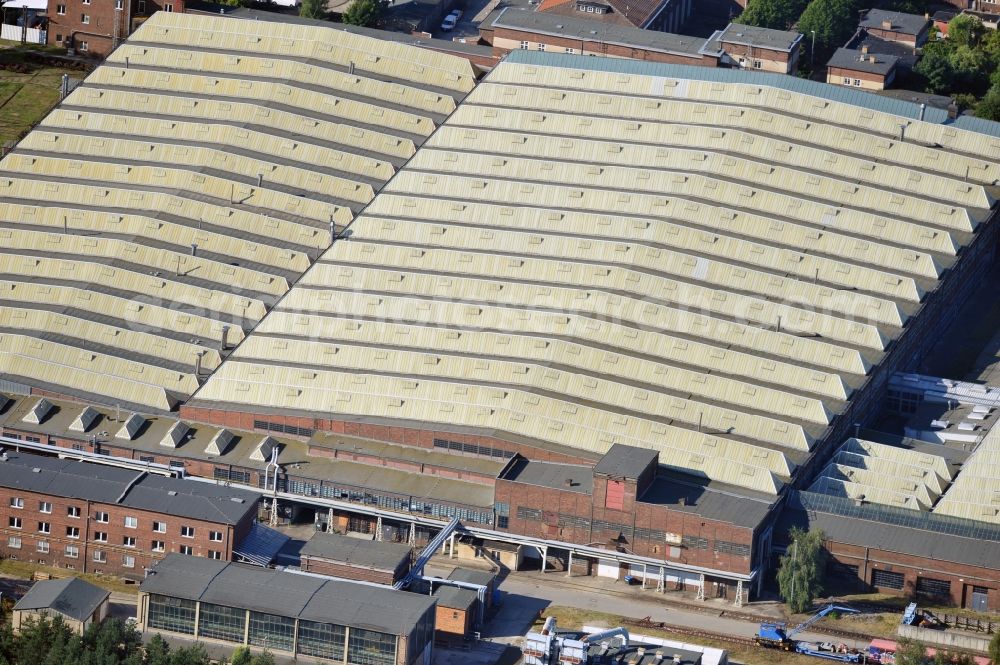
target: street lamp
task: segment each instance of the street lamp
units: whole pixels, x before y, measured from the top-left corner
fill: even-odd
[[[810,66],[812,70],[814,67],[815,45],[816,30],[811,30],[812,39],[812,43],[810,57]]]

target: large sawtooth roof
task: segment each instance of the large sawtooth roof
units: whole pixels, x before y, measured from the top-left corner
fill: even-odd
[[[615,442],[654,449],[668,466],[746,488],[775,493],[851,398],[991,211],[1000,141],[962,129],[894,114],[860,96],[819,95],[825,88],[783,85],[784,77],[718,77],[710,70],[518,52],[496,67],[475,89],[194,397],[192,404],[224,403],[227,408],[483,431],[603,454]]]
[[[157,412],[171,409],[186,398],[331,243],[332,234],[341,231],[475,85],[474,71],[467,60],[327,28],[158,12],[141,27],[0,162],[0,377],[65,394]]]

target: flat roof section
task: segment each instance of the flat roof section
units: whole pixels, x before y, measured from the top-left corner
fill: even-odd
[[[593,490],[593,469],[587,466],[533,461],[518,456],[499,478],[507,481],[584,494],[591,494]]]
[[[218,427],[191,423],[182,440],[169,449],[159,444],[179,420],[163,416],[143,416],[139,428],[130,440],[115,436],[132,414],[127,410],[93,406],[96,416],[84,432],[74,431],[70,427],[85,407],[79,404],[52,399],[53,408],[38,425],[24,420],[39,398],[26,396],[10,396],[11,403],[0,414],[0,426],[21,431],[36,432],[65,439],[86,440],[95,433],[102,442],[131,451],[136,458],[161,456],[215,463],[222,467],[264,469],[266,462],[252,458],[264,437],[272,438],[280,447],[280,458],[294,477],[345,487],[388,492],[427,502],[439,501],[487,509],[493,506],[493,489],[491,485],[309,455],[307,443],[275,433],[236,431],[223,450],[215,453],[210,446],[220,431]]]
[[[344,563],[352,566],[377,569],[392,572],[403,562],[409,560],[412,555],[412,550],[409,545],[361,539],[334,533],[316,533],[306,543],[300,552],[302,556]]]
[[[473,607],[477,599],[477,594],[474,590],[441,585],[438,588],[433,595],[437,600],[438,607],[466,611]]]
[[[405,445],[398,445],[343,435],[320,432],[315,432],[308,442],[309,447],[344,453],[375,457],[385,460],[397,460],[471,472],[481,475],[495,477],[506,464],[506,457],[502,460],[487,459],[476,455],[467,455],[445,452],[448,448],[442,447],[431,450]]]
[[[436,601],[431,597],[337,580],[332,580],[246,565],[216,561],[176,554],[169,554],[150,571],[140,587],[142,592],[248,609],[282,616],[383,632],[399,636],[407,636]]]
[[[709,38],[704,47],[704,51],[716,51],[723,50],[722,44],[727,43],[761,48],[778,51],[789,52],[801,42],[803,35],[797,32],[771,29],[748,25],[730,23],[726,28],[717,31]]]
[[[705,479],[698,479],[660,466],[654,480],[643,494],[638,498],[638,502],[670,506],[670,510],[693,514],[701,517],[753,529],[761,523],[776,503],[776,497],[762,492],[755,492],[739,487]]]
[[[652,464],[656,462],[658,456],[656,451],[619,444],[614,444],[595,466],[593,470],[594,474],[635,480]]]

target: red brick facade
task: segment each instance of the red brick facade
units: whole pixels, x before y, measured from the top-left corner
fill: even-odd
[[[545,44],[547,49],[562,52],[569,48],[578,54],[591,54],[656,62],[712,67],[718,66],[717,58],[694,53],[690,54],[670,53],[636,47],[630,47],[603,42],[577,38],[562,37],[501,27],[481,30],[481,38],[494,47],[494,53],[499,56],[509,52],[522,42],[527,42],[537,49],[537,44]]]
[[[752,567],[751,558],[754,530],[708,520],[696,514],[674,511],[665,506],[638,502],[626,491],[624,510],[611,510],[602,506],[603,490],[599,490],[596,480],[594,495],[521,484],[500,479],[497,483],[496,501],[510,504],[510,513],[507,531],[521,535],[566,541],[581,544],[600,544],[609,549],[614,549],[620,534],[640,530],[656,530],[686,538],[687,544],[673,545],[667,542],[633,537],[617,544],[636,555],[663,560],[665,564],[676,563],[700,566],[737,573],[750,574]],[[719,542],[746,545],[747,556],[716,552]],[[536,511],[542,506],[540,519],[518,517],[518,507]],[[625,530],[595,528],[595,522],[625,525]],[[586,521],[589,526],[571,526],[573,518]]]
[[[391,585],[403,578],[409,569],[409,561],[402,561],[395,570],[384,570],[341,562],[302,554],[301,559],[302,571],[352,580],[357,580],[387,585]]]
[[[330,458],[395,469],[412,473],[417,473],[473,482],[489,485],[495,484],[495,476],[464,469],[459,469],[415,461],[378,457],[372,454],[356,451],[332,449],[319,445],[309,445],[309,456]]]
[[[567,451],[563,453],[493,437],[437,430],[385,425],[327,418],[281,415],[277,414],[257,415],[253,413],[186,405],[180,408],[180,417],[187,420],[247,431],[266,431],[255,427],[255,421],[262,420],[283,425],[371,439],[386,442],[433,449],[435,438],[490,447],[523,454],[534,460],[570,463],[593,463],[595,457],[581,451]]]
[[[826,545],[833,563],[832,569],[838,564],[857,568],[857,578],[869,587],[884,593],[896,593],[917,598],[918,578],[924,578],[950,584],[950,594],[947,599],[937,598],[961,607],[973,608],[973,591],[978,588],[986,592],[989,611],[1000,611],[1000,569],[981,568],[859,546],[827,541]],[[882,577],[877,571],[901,574],[903,578],[902,589],[875,584]]]
[[[444,607],[439,603],[436,608],[436,613],[435,628],[436,632],[445,636],[457,636],[464,637],[470,633],[472,628],[472,615],[470,611]]]
[[[231,560],[234,546],[246,535],[256,518],[256,508],[250,505],[244,518],[236,526],[162,514],[119,505],[56,497],[19,490],[0,489],[0,556],[89,573],[100,573],[134,579],[142,579],[146,568],[170,552],[180,552],[189,547],[192,555]],[[182,536],[182,527],[194,528],[193,537]],[[163,532],[154,531],[154,523],[163,524]],[[135,527],[126,526],[126,518],[134,519]],[[39,543],[47,543],[47,552],[40,549]],[[162,544],[162,552],[153,543]]]
[[[49,20],[47,36],[49,45],[64,45],[86,55],[105,57],[111,52],[116,42],[121,43],[144,20],[157,11],[184,12],[186,0],[50,0],[47,9]]]

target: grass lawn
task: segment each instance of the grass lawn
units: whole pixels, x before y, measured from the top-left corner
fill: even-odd
[[[116,578],[87,574],[79,574],[69,570],[39,565],[15,560],[5,559],[0,561],[0,574],[26,580],[30,580],[35,572],[41,572],[49,574],[54,578],[73,576],[79,577],[89,582],[113,592],[136,594],[138,589],[138,584],[129,585]]]
[[[59,100],[61,80],[64,73],[78,80],[84,76],[84,72],[26,63],[30,68],[28,74],[0,69],[0,145],[15,140],[26,130],[46,115]],[[0,49],[0,63],[25,62],[23,55],[20,51]]]

